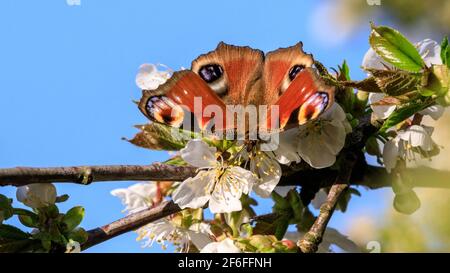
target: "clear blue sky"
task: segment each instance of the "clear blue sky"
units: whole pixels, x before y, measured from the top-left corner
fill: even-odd
[[[29,166],[59,166],[99,164],[148,164],[166,159],[168,154],[140,149],[120,139],[130,137],[136,132],[132,125],[147,122],[132,101],[140,98],[140,91],[134,83],[137,68],[143,63],[163,63],[175,69],[189,67],[192,59],[205,52],[214,49],[219,41],[240,45],[247,45],[267,51],[292,45],[303,40],[305,49],[329,67],[338,65],[345,59],[350,63],[352,77],[361,79],[364,75],[359,68],[363,56],[368,47],[369,24],[343,42],[318,36],[317,30],[336,34],[340,30],[311,15],[320,7],[319,1],[146,1],[81,0],[81,6],[68,6],[65,0],[40,1],[32,0],[4,0],[0,5],[0,167]],[[87,230],[123,217],[120,201],[108,193],[113,189],[127,186],[132,183],[105,182],[88,186],[70,185],[57,185],[58,192],[71,194],[70,200],[62,205],[63,211],[75,205],[83,205],[86,209],[86,218],[82,224]],[[375,191],[354,199],[345,215],[338,213],[330,225],[341,228],[354,215],[379,211],[385,204],[377,201],[389,192]],[[161,251],[157,245],[152,249],[141,249],[134,233],[129,233],[90,249],[91,252],[124,252]],[[0,188],[2,194],[15,197],[15,187]],[[264,202],[260,211],[270,210],[270,202]]]

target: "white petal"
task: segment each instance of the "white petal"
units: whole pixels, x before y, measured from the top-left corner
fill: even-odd
[[[383,60],[371,47],[366,53],[363,58],[362,65],[363,68],[383,69],[385,69],[385,66],[382,64],[384,64],[389,67],[393,67],[391,65],[383,61]]]
[[[389,173],[396,166],[399,155],[399,145],[398,140],[394,139],[386,142],[383,148],[383,161],[386,169]]]
[[[278,186],[276,187],[275,187],[274,191],[278,194],[283,197],[286,197],[289,191],[296,188],[296,186]]]
[[[323,144],[327,147],[329,151],[335,155],[337,155],[342,149],[344,147],[346,135],[346,129],[342,122],[334,121],[329,123],[325,123],[322,129],[321,136],[321,140]]]
[[[70,239],[68,243],[66,245],[66,249],[65,253],[81,253],[81,248],[80,243],[71,239]]]
[[[215,175],[216,175],[214,171],[201,171],[193,178],[189,178],[182,182],[172,195],[173,201],[177,204],[182,208],[199,208],[203,207],[210,198],[211,188],[214,183],[216,178]]]
[[[409,144],[413,147],[419,147],[426,151],[430,151],[433,147],[433,142],[430,135],[424,127],[417,125],[413,125],[407,129],[407,132],[401,136],[403,140],[408,141]]]
[[[145,182],[141,183],[135,184],[127,188],[122,188],[116,189],[111,191],[111,194],[121,199],[122,204],[126,206],[126,210],[130,213],[134,213],[135,212],[151,206],[152,204],[152,199],[156,196],[157,192],[157,187],[155,182]]]
[[[136,77],[136,83],[139,88],[143,90],[152,90],[156,89],[160,85],[167,81],[171,76],[170,71],[159,71],[156,65],[152,64],[144,64],[139,67],[139,71]]]
[[[377,102],[378,102],[383,99],[385,95],[381,93],[370,93],[369,96],[369,103],[375,117],[379,119],[385,119],[387,118],[395,111],[396,107],[395,105],[372,105]]]
[[[333,120],[342,121],[346,120],[346,113],[338,103],[334,103],[328,110],[321,115],[320,119],[323,120],[329,120],[329,121]]]
[[[211,198],[209,201],[209,207],[211,212],[214,213],[227,213],[235,211],[241,211],[242,209],[242,205],[239,199],[238,199],[234,197],[229,194],[225,194],[220,197],[216,196],[211,196]]]
[[[435,120],[438,120],[443,114],[445,110],[445,109],[443,106],[439,105],[434,105],[425,109],[420,112],[419,113],[423,115],[428,115]]]
[[[219,242],[215,242],[211,243],[204,247],[201,251],[201,253],[241,253],[240,249],[234,245],[234,241],[229,238],[227,238]]]
[[[324,168],[332,166],[336,160],[336,155],[329,151],[327,147],[323,145],[322,138],[316,134],[312,134],[302,139],[301,138],[298,147],[298,152],[304,161],[305,161],[311,166],[315,168]]]
[[[274,159],[270,157],[264,152],[260,152],[252,158],[250,167],[251,171],[257,175],[259,179],[255,185],[254,184],[253,190],[260,196],[264,198],[270,197],[271,193],[278,183],[281,177],[281,168],[278,162]]]
[[[435,41],[430,39],[426,39],[422,41],[417,43],[416,46],[419,52],[427,66],[431,66],[432,64],[437,65],[442,65],[442,60],[440,56],[441,48],[439,44]]]
[[[39,208],[47,206],[55,203],[57,194],[56,189],[54,185],[50,183],[37,183],[35,184],[31,184],[24,186],[18,187],[16,193],[16,197],[18,201],[32,208]]]
[[[279,144],[277,149],[273,151],[278,162],[282,164],[288,164],[292,162],[300,163],[301,158],[296,151],[298,142],[298,128],[293,128],[282,132],[279,136]]]
[[[215,147],[211,147],[203,141],[198,139],[193,139],[188,142],[185,148],[180,150],[181,156],[186,162],[195,167],[203,168],[204,167],[214,167],[217,163],[215,155],[216,149]]]
[[[346,130],[342,123],[343,122],[336,121],[322,121],[320,130],[310,129],[307,127],[302,127],[303,132],[301,133],[297,151],[304,160],[311,166],[315,168],[323,168],[332,166],[336,160],[336,155],[338,154],[345,144]]]
[[[243,193],[248,194],[257,180],[253,173],[240,167],[235,166],[225,170],[218,181],[216,183],[208,205],[212,213],[219,213],[236,211],[240,211],[242,207],[240,200]]]
[[[189,230],[188,232],[191,242],[194,244],[196,248],[200,250],[204,248],[207,245],[212,242],[212,240],[210,236],[206,233]]]

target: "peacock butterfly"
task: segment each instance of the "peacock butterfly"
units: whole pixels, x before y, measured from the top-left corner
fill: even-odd
[[[154,90],[143,90],[143,95],[139,103],[139,110],[152,121],[165,124],[175,127],[180,127],[187,121],[195,121],[200,129],[205,130],[209,125],[214,131],[233,130],[242,125],[242,121],[237,121],[234,113],[229,110],[229,106],[239,105],[245,108],[249,106],[261,107],[265,105],[268,109],[264,116],[260,112],[247,114],[246,119],[253,115],[257,115],[259,120],[257,128],[265,128],[272,131],[281,130],[300,125],[315,119],[322,113],[331,106],[334,100],[334,88],[324,83],[313,67],[314,62],[312,55],[305,53],[302,48],[302,42],[290,47],[277,49],[266,54],[259,50],[248,47],[229,45],[221,42],[214,51],[201,55],[193,61],[190,70],[183,70],[175,72],[169,80]],[[250,126],[245,126],[246,132],[256,129]],[[211,107],[215,110],[205,114],[205,110]],[[194,130],[193,126],[184,129]]]

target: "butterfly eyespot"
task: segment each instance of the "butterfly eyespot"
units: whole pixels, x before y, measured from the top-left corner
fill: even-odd
[[[173,102],[170,98],[163,96],[156,96],[151,98],[147,101],[146,110],[148,117],[152,120],[161,123],[169,125],[175,127],[179,127],[183,121],[184,116],[184,112],[182,108],[178,105]]]
[[[289,78],[291,81],[295,79],[295,77],[306,67],[303,65],[294,65],[290,70],[288,76],[289,74]]]
[[[298,122],[300,126],[311,120],[313,120],[320,116],[327,108],[329,103],[329,98],[328,93],[319,91],[309,97],[301,107],[298,114]]]
[[[222,77],[223,73],[223,69],[220,65],[216,64],[207,64],[209,65],[202,66],[198,72],[200,76],[205,82],[210,83],[211,83]]]

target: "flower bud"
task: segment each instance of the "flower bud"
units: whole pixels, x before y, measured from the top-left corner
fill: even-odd
[[[249,243],[260,251],[264,252],[268,252],[269,250],[273,248],[272,245],[273,241],[269,236],[259,235],[254,235],[250,237],[250,239]]]
[[[420,208],[421,204],[419,199],[413,190],[408,191],[408,192],[400,194],[396,194],[394,200],[394,208],[399,212],[404,214],[408,214],[408,215],[413,213]]]
[[[56,200],[56,187],[52,184],[32,184],[24,186],[17,188],[16,196],[17,200],[28,206],[32,208],[38,208],[45,207],[49,205],[54,204]]]

